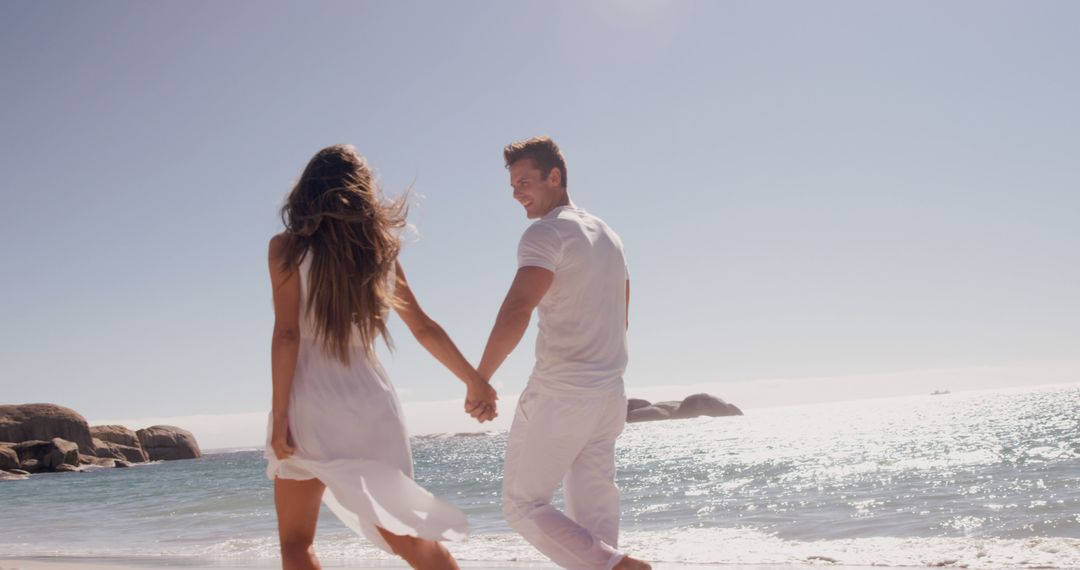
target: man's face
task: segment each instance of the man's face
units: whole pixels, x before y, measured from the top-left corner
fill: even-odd
[[[554,208],[561,195],[562,189],[555,181],[559,176],[558,168],[553,168],[545,178],[542,172],[536,167],[532,159],[524,158],[513,163],[509,170],[514,199],[524,206],[528,219],[540,218]]]

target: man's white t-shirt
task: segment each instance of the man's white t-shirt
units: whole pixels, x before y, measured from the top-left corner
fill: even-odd
[[[529,384],[543,390],[560,393],[603,392],[622,387],[622,377],[628,361],[626,334],[626,283],[628,275],[621,239],[603,220],[571,205],[556,208],[532,224],[524,233],[518,247],[518,267],[535,266],[553,271],[555,275],[551,287],[538,305],[539,327],[536,350],[536,362]]]

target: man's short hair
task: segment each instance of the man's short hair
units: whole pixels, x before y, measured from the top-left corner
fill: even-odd
[[[540,136],[512,143],[504,148],[505,167],[509,169],[511,165],[522,159],[531,159],[533,163],[541,172],[542,176],[546,178],[553,168],[558,168],[561,175],[561,184],[562,188],[567,188],[567,173],[565,160],[557,144],[546,136]]]

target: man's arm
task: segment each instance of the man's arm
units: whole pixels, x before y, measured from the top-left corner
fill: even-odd
[[[526,266],[519,269],[499,311],[498,315],[477,370],[482,378],[490,380],[495,372],[520,341],[529,324],[532,312],[549,289],[554,279],[554,272],[540,267]]]

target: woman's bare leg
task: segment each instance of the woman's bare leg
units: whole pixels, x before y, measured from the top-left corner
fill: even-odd
[[[292,480],[276,478],[274,482],[275,499],[283,570],[319,570],[321,567],[313,549],[313,543],[321,501],[325,487],[319,479],[301,480]]]
[[[451,554],[441,543],[409,536],[402,536],[390,533],[383,529],[377,527],[379,532],[390,546],[393,552],[405,560],[412,568],[427,570],[459,570],[459,567]]]

